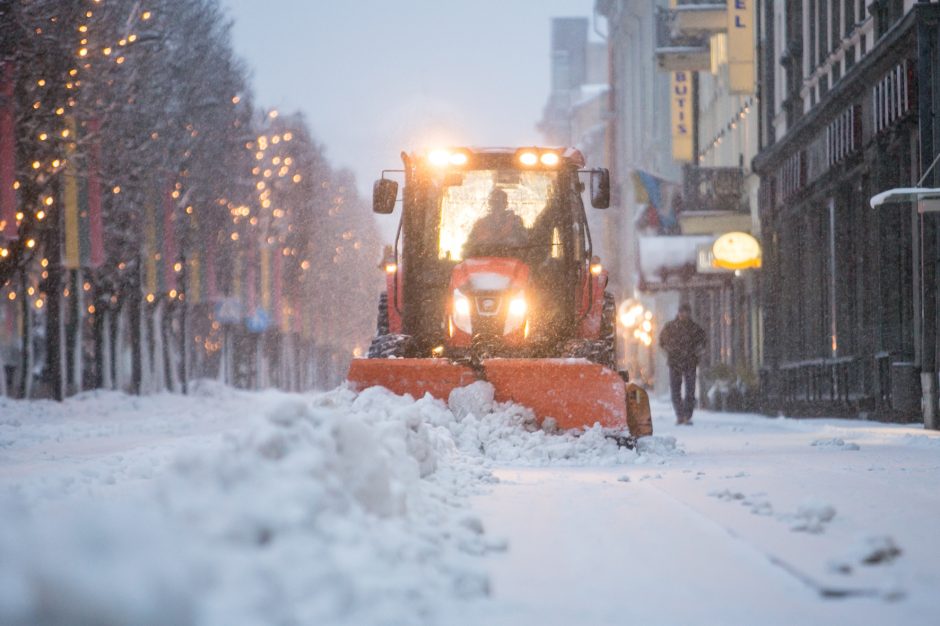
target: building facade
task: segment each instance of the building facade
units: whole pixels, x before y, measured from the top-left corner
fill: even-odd
[[[717,238],[731,231],[752,235],[760,233],[757,206],[758,179],[749,166],[758,149],[756,76],[752,68],[743,81],[732,81],[733,54],[743,49],[753,57],[756,47],[753,26],[734,45],[728,46],[733,7],[722,2],[598,0],[595,10],[606,18],[610,54],[612,175],[618,186],[622,226],[618,234],[630,288],[624,296],[640,302],[652,315],[652,347],[659,365],[653,371],[666,372],[663,356],[656,348],[657,331],[683,301],[692,304],[693,317],[705,327],[709,337],[708,350],[700,369],[700,397],[708,398],[711,389],[756,389],[761,344],[757,269],[731,270],[714,266],[708,254]],[[657,391],[665,391],[665,376],[655,376]]]
[[[890,188],[939,185],[940,173],[930,167],[940,149],[940,126],[934,119],[940,106],[940,29],[940,4],[907,0],[763,0],[760,16],[760,152],[752,163],[760,179],[759,203],[765,261],[761,289],[764,331],[764,364],[761,371],[761,396],[766,410],[810,414],[863,414],[936,423],[937,326],[938,213],[919,213],[916,204],[888,204],[873,210],[868,199]]]

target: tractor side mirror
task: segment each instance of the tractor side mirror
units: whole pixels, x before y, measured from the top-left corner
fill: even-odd
[[[393,180],[383,178],[375,181],[373,188],[373,212],[380,214],[391,214],[394,210],[398,192],[398,183]]]
[[[590,181],[591,201],[593,207],[599,209],[605,209],[609,207],[610,203],[610,178],[608,169],[604,168],[598,168],[591,171]]]

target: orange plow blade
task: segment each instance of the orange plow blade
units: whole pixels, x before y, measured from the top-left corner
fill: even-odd
[[[604,427],[622,428],[627,426],[625,384],[618,374],[598,364],[568,359],[490,359],[483,362],[485,377],[494,387],[496,401],[512,401],[532,409],[540,421],[552,417],[560,429],[587,428],[597,423]]]
[[[409,394],[416,399],[423,397],[426,392],[446,402],[453,388],[469,385],[477,379],[472,370],[468,367],[454,364],[445,359],[417,358],[395,359],[374,359],[360,358],[352,360],[347,379],[358,391],[373,386],[382,386],[399,395]]]

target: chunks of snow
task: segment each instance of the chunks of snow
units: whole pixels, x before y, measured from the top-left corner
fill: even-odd
[[[859,538],[848,554],[841,558],[835,559],[830,562],[830,569],[835,572],[848,575],[860,567],[883,565],[889,564],[896,560],[902,553],[892,537],[887,535],[867,535]]]
[[[814,499],[808,499],[798,507],[797,512],[788,518],[791,520],[791,530],[801,532],[816,534],[822,533],[825,529],[826,525],[833,520],[836,514],[836,509],[830,504]]]
[[[494,386],[484,381],[478,381],[464,387],[458,387],[452,390],[448,398],[448,406],[458,422],[470,415],[480,418],[492,412],[495,406],[494,399]]]
[[[831,438],[827,439],[816,439],[811,442],[811,446],[823,448],[836,448],[848,451],[856,451],[860,449],[858,444],[847,442],[840,438]]]

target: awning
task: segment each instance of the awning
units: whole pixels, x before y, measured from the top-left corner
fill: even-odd
[[[714,240],[714,236],[652,236],[638,238],[640,289],[644,291],[675,289],[691,286],[690,281],[695,280],[697,273],[698,250],[702,246],[710,246]],[[710,281],[715,277],[708,277]]]
[[[880,193],[874,196],[870,200],[870,204],[872,208],[877,208],[884,204],[891,203],[918,202],[918,209],[919,213],[940,211],[940,188],[907,187],[891,189]]]

